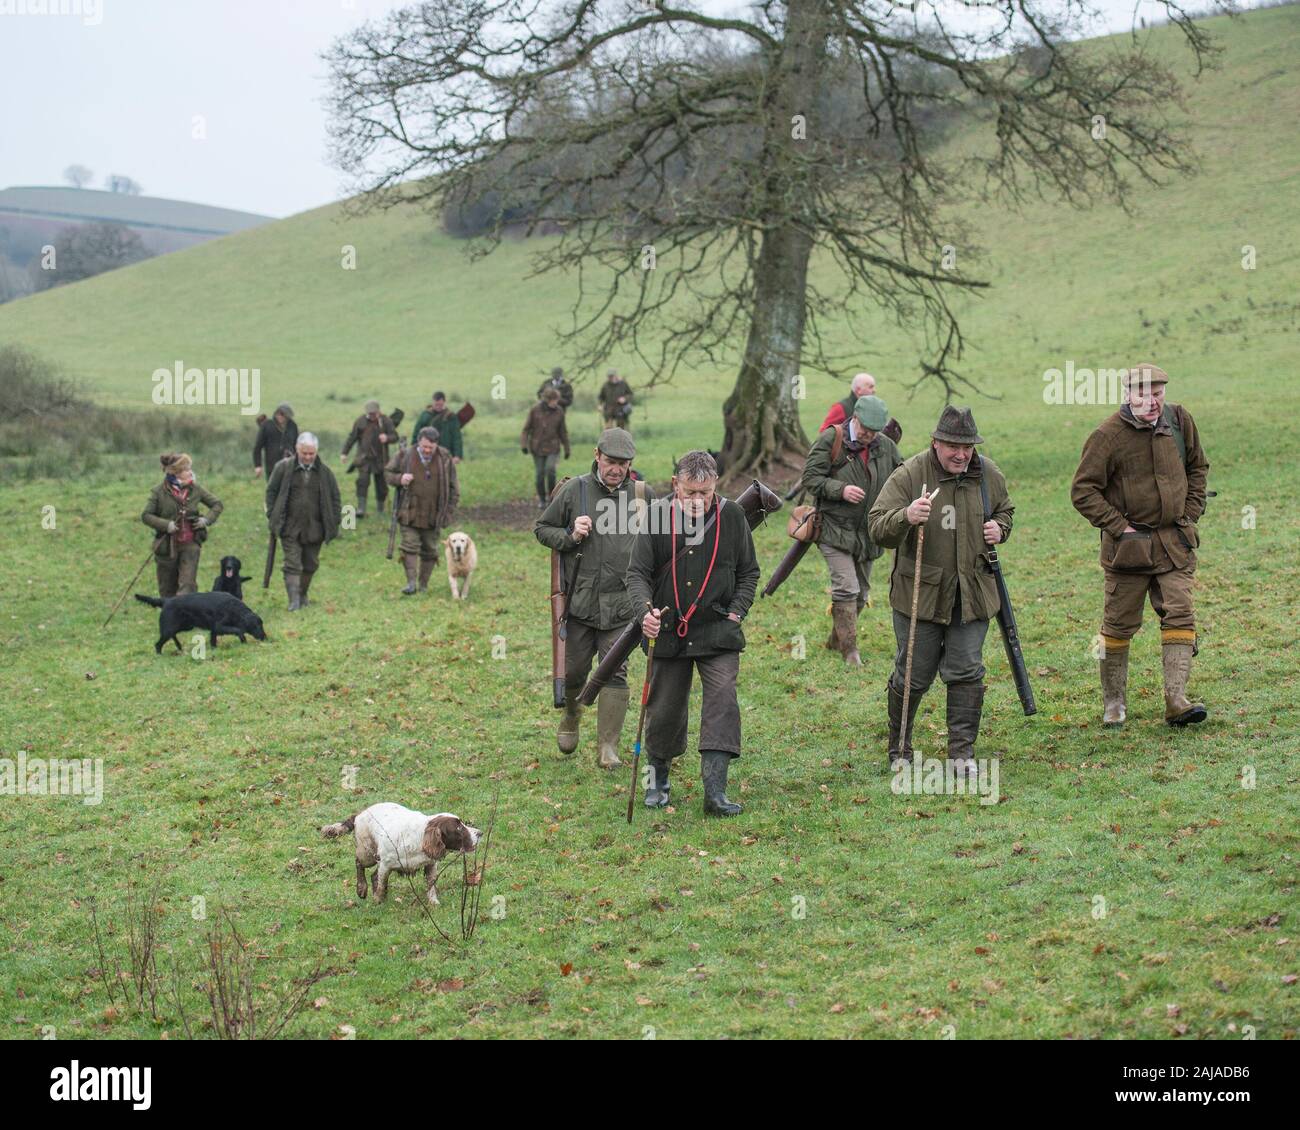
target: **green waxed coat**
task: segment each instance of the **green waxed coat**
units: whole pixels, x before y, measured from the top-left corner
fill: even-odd
[[[692,540],[684,538],[679,508],[676,539],[671,534],[670,508],[677,505],[671,496],[656,502],[651,509],[649,530],[636,538],[627,574],[627,590],[638,616],[653,602],[655,607],[666,608],[656,646],[656,655],[661,658],[705,657],[746,647],[740,622],[729,619],[729,612],[743,620],[755,598],[760,571],[750,528],[742,508],[733,502],[723,503],[719,525]],[[698,600],[685,640],[676,634],[678,599],[683,613]],[[677,593],[675,598],[670,570],[658,577],[660,570],[670,561],[675,539],[677,551]],[[716,560],[708,584],[704,584],[715,543],[715,528],[718,532]]]
[[[458,415],[449,409],[445,409],[440,413],[435,413],[430,405],[422,411],[417,420],[412,434],[411,443],[412,448],[417,442],[420,430],[427,426],[432,426],[439,431],[438,445],[447,450],[452,457],[463,458],[464,454],[461,427]]]
[[[626,625],[635,615],[626,591],[625,576],[637,534],[627,519],[637,511],[633,481],[628,476],[616,491],[610,491],[599,478],[594,460],[591,472],[566,481],[558,490],[535,524],[535,535],[540,543],[563,554],[570,595],[567,613],[574,619],[603,631]],[[586,512],[593,520],[593,532],[580,542],[575,541],[570,530],[581,513],[585,485]],[[647,504],[656,498],[648,483],[642,487]]]
[[[298,465],[296,457],[289,457],[277,463],[268,482],[265,499],[269,530],[278,536],[284,534],[288,519],[288,504],[293,475]],[[340,494],[336,477],[329,467],[317,458],[313,474],[320,473],[319,518],[324,543],[331,541],[337,536],[341,522]]]
[[[989,620],[1000,610],[1000,599],[985,556],[987,547],[983,537],[984,516],[980,486],[981,475],[987,479],[991,518],[1002,528],[1002,542],[1010,536],[1013,511],[1003,474],[989,458],[980,455],[960,477],[942,469],[931,447],[905,461],[886,482],[869,514],[871,537],[879,546],[897,548],[891,579],[891,608],[910,617],[915,567],[916,530],[906,519],[905,509],[919,497],[923,485],[931,491],[939,487],[926,528],[917,619],[949,624],[959,583],[962,593],[962,621]]]
[[[142,522],[159,534],[166,534],[168,523],[179,520],[181,506],[164,480],[153,488],[141,516]],[[192,520],[201,516],[206,519],[206,526],[194,528],[194,542],[200,546],[206,541],[209,527],[215,524],[223,509],[222,503],[195,480],[190,487],[187,508],[187,518]],[[164,538],[154,551],[156,556],[166,558],[172,555],[172,539]],[[206,514],[201,514],[199,504],[208,509]]]
[[[895,442],[880,433],[869,447],[869,459],[865,464],[860,453],[851,452],[848,447],[848,428],[846,424],[840,463],[832,468],[831,458],[836,428],[828,428],[821,433],[808,454],[800,485],[811,493],[822,516],[820,543],[850,554],[857,560],[873,560],[884,552],[871,538],[868,520],[869,512],[885,483],[896,468],[903,462]],[[856,485],[864,490],[865,498],[857,504],[844,501],[843,492],[846,485]]]

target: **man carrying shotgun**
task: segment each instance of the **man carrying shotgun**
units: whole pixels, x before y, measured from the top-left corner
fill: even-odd
[[[975,445],[982,443],[969,408],[944,408],[928,449],[906,460],[886,482],[869,514],[870,535],[878,545],[897,548],[889,589],[897,647],[895,667],[888,682],[889,758],[891,771],[912,758],[911,733],[919,701],[938,673],[947,688],[948,757],[957,773],[975,777],[974,746],[979,731],[985,689],[982,650],[990,619],[999,613],[1000,600],[984,547],[1004,542],[1011,532],[1013,511],[1003,474],[989,458],[975,455]],[[914,605],[916,619],[906,720],[903,715],[904,685],[909,637]],[[919,589],[916,585],[918,529],[925,527]],[[985,492],[990,516],[985,520]]]
[[[655,659],[646,712],[646,748],[651,775],[644,799],[647,807],[666,807],[669,802],[669,773],[672,760],[686,752],[690,692],[694,674],[698,669],[703,691],[699,738],[705,814],[734,817],[742,808],[725,796],[730,761],[741,754],[741,721],[737,692],[740,653],[746,645],[741,623],[754,600],[760,572],[749,523],[743,507],[716,494],[718,470],[711,454],[692,450],[679,460],[672,481],[673,495],[653,505],[648,530],[636,537],[627,574],[627,590],[636,609],[643,610],[642,631],[647,640],[655,640]]]
[[[601,432],[590,472],[562,483],[535,524],[535,537],[559,556],[562,584],[563,616],[553,619],[553,631],[564,633],[564,713],[556,736],[560,751],[569,755],[577,749],[582,708],[577,701],[595,655],[603,656],[634,615],[625,584],[625,575],[637,529],[644,523],[645,509],[655,496],[648,484],[630,474],[636,446],[629,432],[612,427]],[[619,768],[618,747],[629,698],[625,661],[597,697],[598,766],[609,769]]]
[[[811,494],[821,520],[817,543],[827,563],[831,577],[832,629],[826,647],[840,652],[846,665],[860,666],[856,624],[868,598],[872,561],[883,554],[868,532],[868,515],[885,482],[902,461],[897,446],[883,431],[890,418],[885,403],[873,394],[859,397],[847,424],[833,424],[820,433],[806,460],[801,485]]]
[[[400,448],[385,467],[387,484],[397,488],[399,501],[395,505],[394,517],[400,528],[400,548],[407,583],[401,591],[404,596],[426,591],[438,557],[439,534],[450,523],[458,505],[460,496],[457,471],[452,454],[439,444],[440,433],[436,427],[426,426],[419,430],[414,446]]]

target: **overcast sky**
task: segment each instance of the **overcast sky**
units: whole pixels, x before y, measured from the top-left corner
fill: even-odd
[[[403,6],[406,0],[0,0],[0,186],[64,183],[63,170],[74,162],[93,169],[97,188],[109,172],[133,176],[149,194],[279,216],[326,204],[344,194],[342,175],[328,164],[326,148],[325,67],[318,57],[331,41],[366,20]],[[1112,30],[1129,27],[1136,2],[1148,13],[1160,10],[1151,0],[1094,0]],[[709,0],[702,6],[717,12],[742,7],[727,0]],[[207,139],[194,139],[197,117]],[[38,14],[42,9],[61,9],[71,14]]]

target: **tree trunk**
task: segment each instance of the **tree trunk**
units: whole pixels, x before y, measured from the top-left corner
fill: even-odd
[[[827,11],[824,0],[791,0],[781,53],[774,66],[767,109],[762,167],[769,170],[764,184],[761,213],[765,224],[754,275],[754,304],[744,357],[735,387],[723,406],[724,438],[720,467],[729,485],[754,476],[782,484],[801,469],[809,444],[800,423],[796,395],[805,325],[807,270],[813,244],[808,224],[802,223],[802,202],[811,200],[811,166],[799,148],[815,144],[810,139],[820,124],[814,115],[820,100],[820,81],[826,58]],[[796,131],[794,117],[800,116],[805,128]]]
[[[729,484],[753,477],[782,481],[801,469],[809,446],[800,422],[795,392],[806,315],[804,295],[811,240],[791,227],[765,233],[755,270],[755,294],[747,345],[736,384],[723,407],[725,438],[721,458],[723,472]]]

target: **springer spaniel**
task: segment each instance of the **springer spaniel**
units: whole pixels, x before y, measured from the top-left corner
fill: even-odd
[[[482,833],[451,813],[427,815],[393,803],[378,803],[341,822],[322,827],[321,832],[327,838],[335,838],[350,832],[354,833],[356,862],[356,887],[358,898],[366,898],[366,869],[373,866],[372,889],[377,902],[385,900],[389,873],[411,874],[423,866],[427,897],[435,906],[439,902],[436,888],[437,864],[448,852],[468,853],[476,849]]]

